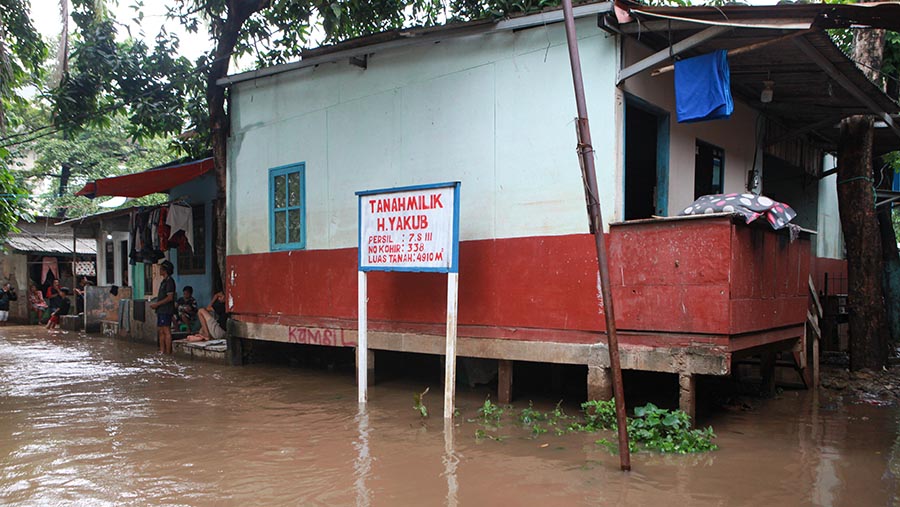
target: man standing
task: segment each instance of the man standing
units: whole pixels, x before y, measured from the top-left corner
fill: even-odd
[[[5,283],[0,291],[0,326],[5,326],[7,322],[10,308],[10,301],[17,301],[17,295],[15,290],[10,283]]]
[[[160,350],[163,354],[172,354],[172,342],[171,327],[173,316],[175,312],[175,305],[176,285],[171,276],[174,270],[172,263],[167,260],[161,264],[161,270],[164,277],[160,284],[157,296],[155,302],[151,303],[150,307],[156,311],[157,317],[157,332]]]

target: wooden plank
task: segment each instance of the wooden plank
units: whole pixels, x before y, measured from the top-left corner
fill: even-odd
[[[367,285],[367,276],[365,271],[358,271],[358,327],[357,350],[357,370],[358,392],[358,403],[363,404],[367,402],[368,373],[367,324],[367,300],[368,296]]]
[[[808,281],[809,288],[809,292],[813,301],[815,305],[815,309],[818,317],[823,317],[823,309],[820,301],[811,274]]]
[[[821,337],[821,332],[818,323],[817,319],[814,318],[812,314],[808,310],[807,315],[807,322],[812,329],[817,340]]]
[[[677,55],[724,33],[732,30],[732,27],[720,26],[714,26],[705,29],[671,46],[639,61],[619,71],[617,78],[617,84],[621,83],[628,78],[651,68]]]
[[[448,273],[447,288],[447,313],[445,367],[444,416],[445,420],[453,417],[455,399],[456,367],[457,328],[458,312],[458,283],[459,273]]]

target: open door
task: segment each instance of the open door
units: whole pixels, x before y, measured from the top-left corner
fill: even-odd
[[[654,215],[663,216],[667,214],[669,126],[669,117],[668,113],[636,97],[627,96],[625,109],[624,220],[631,220],[649,218]]]

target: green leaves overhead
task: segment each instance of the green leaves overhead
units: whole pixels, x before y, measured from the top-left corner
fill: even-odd
[[[194,64],[185,58],[178,56],[178,39],[164,33],[159,34],[152,49],[142,41],[133,39],[117,42],[117,26],[94,2],[76,1],[72,16],[79,29],[70,59],[71,67],[63,76],[59,87],[52,92],[54,123],[70,135],[86,126],[102,126],[108,124],[110,116],[124,113],[128,119],[126,130],[133,139],[138,140],[161,135],[179,135],[185,130],[186,99],[196,95],[191,92],[199,79]]]

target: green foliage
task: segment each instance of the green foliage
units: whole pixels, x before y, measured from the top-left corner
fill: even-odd
[[[413,396],[414,405],[413,406],[414,410],[416,410],[422,418],[427,418],[429,414],[428,413],[427,405],[426,407],[423,402],[424,396],[428,393],[430,388],[426,387],[424,391],[420,393],[415,393]]]
[[[499,426],[502,417],[504,412],[503,408],[491,402],[490,398],[487,398],[482,406],[477,410],[478,417],[482,423],[495,426]]]
[[[177,57],[179,40],[163,31],[158,35],[152,48],[142,41],[129,38],[122,42],[117,42],[116,22],[97,6],[103,3],[92,0],[74,0],[72,17],[78,27],[68,70],[64,72],[58,88],[50,92],[53,108],[53,122],[71,137],[85,126],[102,127],[108,125],[112,118],[119,114],[127,116],[126,130],[131,138],[138,141],[159,136],[181,134],[188,126],[185,115],[189,100],[196,97],[198,75],[193,63],[183,57]]]
[[[36,80],[42,73],[42,66],[47,54],[47,47],[35,29],[30,18],[30,6],[28,0],[0,0],[0,133],[5,133],[6,119],[5,111],[13,103],[22,101],[19,88]]]
[[[16,225],[20,219],[31,219],[25,207],[27,201],[27,194],[17,182],[13,174],[5,165],[5,161],[6,157],[0,152],[0,240],[4,240],[11,232],[18,232]]]
[[[684,412],[679,410],[672,411],[660,408],[649,402],[646,406],[634,408],[635,417],[628,421],[628,431],[629,439],[649,450],[667,453],[678,453],[683,454],[716,450],[719,448],[711,440],[716,437],[711,426],[704,429],[691,429],[690,417]]]
[[[703,429],[691,429],[691,421],[687,414],[679,410],[669,411],[650,404],[635,408],[634,417],[626,419],[631,451],[648,450],[665,453],[691,453],[711,451],[719,448],[711,441],[716,437],[711,427]],[[561,402],[551,411],[545,412],[535,409],[532,402],[518,413],[517,420],[525,429],[529,430],[532,438],[537,438],[553,429],[557,437],[571,431],[592,432],[617,429],[615,401],[589,401],[582,404],[584,419],[565,426],[562,422],[572,418],[561,409]],[[468,421],[481,423],[482,427],[475,430],[476,439],[488,438],[498,440],[503,437],[490,433],[499,428],[505,410],[487,400],[478,410],[478,418]],[[615,451],[618,445],[600,438],[597,443]]]
[[[616,421],[615,402],[612,400],[591,400],[581,404],[585,421],[584,423],[574,423],[570,428],[581,431],[587,431],[610,430],[616,428]]]

